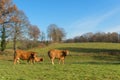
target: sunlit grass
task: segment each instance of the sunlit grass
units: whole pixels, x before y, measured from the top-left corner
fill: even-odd
[[[85,62],[76,64],[67,63],[64,65],[60,65],[58,64],[52,65],[49,63],[43,63],[29,64],[23,63],[25,64],[14,65],[10,62],[6,61],[2,62],[1,60],[0,63],[1,64],[5,64],[0,66],[0,76],[1,80],[75,80],[73,79],[78,80],[119,80],[120,78],[120,68],[119,70],[120,66],[120,65],[116,64],[105,64],[99,63],[101,64],[93,63],[83,63]]]
[[[30,64],[27,63],[27,61],[21,61],[21,64],[19,64],[13,65],[13,54],[11,50],[6,50],[6,54],[4,55],[0,55],[0,80],[120,80],[120,54],[119,56],[120,48],[120,44],[112,43],[63,43],[59,44],[52,44],[46,47],[42,48],[37,47],[39,48],[29,49],[36,52],[38,52],[38,56],[43,57],[44,59],[44,61],[40,63]],[[65,60],[65,64],[64,65],[60,64],[59,66],[58,61],[59,60],[55,60],[55,65],[52,65],[50,60],[48,56],[47,57],[47,53],[50,49],[54,49],[52,48],[59,49],[67,49],[70,51],[70,55],[67,56]]]

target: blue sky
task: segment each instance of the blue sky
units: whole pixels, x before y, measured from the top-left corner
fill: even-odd
[[[33,0],[13,0],[13,1],[17,6],[20,10],[23,10],[29,19],[29,20],[31,23],[31,24],[39,26],[40,30],[44,32],[45,33],[47,33],[47,27],[51,24],[55,24],[59,27],[64,28],[64,29],[66,32],[67,33],[66,38],[73,38],[73,37],[81,35],[88,32],[94,32],[92,33],[101,32],[119,32],[120,34],[120,0]]]

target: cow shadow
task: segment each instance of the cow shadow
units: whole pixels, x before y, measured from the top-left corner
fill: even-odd
[[[107,65],[105,64],[112,65],[120,65],[120,61],[112,62],[97,62],[91,61],[93,62],[89,61],[87,62],[74,62],[71,64],[86,64],[99,65]]]
[[[112,61],[110,62],[116,61],[120,61],[120,50],[116,49],[99,49],[95,48],[97,49],[89,48],[82,48],[68,47],[62,47],[64,48],[59,48],[57,49],[63,50],[67,49],[68,50],[73,54],[70,55],[75,56],[81,56],[81,52],[82,54],[82,56],[89,56],[89,55],[95,60],[108,61]],[[93,63],[98,64],[95,62],[90,62],[88,63],[95,64]]]
[[[22,78],[18,79],[16,80],[26,80]]]
[[[58,48],[56,49],[65,50],[69,50],[71,52],[80,53],[78,52],[85,53],[100,53],[105,52],[103,53],[107,52],[105,53],[116,54],[116,53],[119,54],[120,52],[120,50],[116,49],[99,49],[95,48],[97,49],[89,48],[82,48],[68,47],[64,47],[62,48]]]

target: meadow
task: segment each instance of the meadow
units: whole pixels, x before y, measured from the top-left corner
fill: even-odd
[[[39,63],[38,62],[34,64],[29,64],[25,61],[22,61],[21,59],[21,64],[19,64],[13,65],[13,53],[11,49],[8,49],[6,50],[4,55],[0,55],[0,80],[120,80],[120,44],[118,43],[63,43],[59,44],[55,43],[57,44],[52,44],[46,47],[42,48],[39,47],[32,49],[29,50],[32,51],[38,52],[38,56],[44,58],[44,61]],[[70,55],[67,56],[65,60],[65,64],[58,64],[58,60],[55,60],[55,65],[52,65],[50,60],[47,55],[47,53],[50,49],[54,49],[52,48],[59,49],[66,49],[70,51]]]

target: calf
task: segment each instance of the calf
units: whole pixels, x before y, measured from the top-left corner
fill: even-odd
[[[54,59],[56,59],[54,58],[59,59],[59,63],[60,65],[61,60],[64,65],[64,61],[65,57],[69,54],[69,51],[67,50],[59,50],[53,49],[49,51],[48,50],[48,55],[51,60],[52,64],[54,64]]]
[[[43,61],[43,58],[37,57],[35,58],[35,62],[39,62]]]

